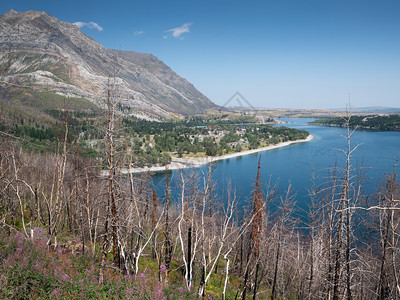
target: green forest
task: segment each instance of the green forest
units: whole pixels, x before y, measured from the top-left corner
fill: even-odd
[[[270,125],[251,123],[249,118],[241,118],[230,121],[210,117],[206,118],[196,117],[181,121],[160,122],[140,120],[121,116],[115,122],[118,129],[115,133],[115,139],[121,140],[119,148],[123,147],[126,152],[131,154],[130,162],[133,166],[138,167],[169,164],[172,154],[178,157],[187,156],[215,156],[257,148],[281,142],[305,139],[308,135],[307,131],[294,129],[281,126],[277,127]],[[15,118],[16,122],[6,130],[17,137],[21,138],[23,147],[32,151],[44,153],[48,151],[56,152],[57,145],[63,137],[67,126],[68,134],[67,138],[69,143],[75,143],[83,157],[97,157],[104,160],[104,136],[106,127],[101,114],[94,112],[49,110],[45,112],[56,120],[55,125],[45,125],[34,119],[26,119],[21,116]]]
[[[362,129],[366,129],[384,131],[400,131],[400,115],[396,114],[391,115],[380,115],[352,116],[349,126],[353,127],[357,127]],[[339,126],[344,127],[346,124],[346,119],[339,117],[334,118],[326,118],[315,120],[310,124],[320,125]]]

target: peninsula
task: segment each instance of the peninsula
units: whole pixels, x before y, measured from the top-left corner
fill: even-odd
[[[174,170],[199,167],[207,164],[222,160],[243,156],[271,150],[276,149],[298,143],[308,142],[313,139],[313,135],[309,135],[304,139],[292,141],[281,142],[277,144],[263,147],[257,149],[247,150],[240,152],[227,154],[219,156],[211,157],[194,157],[176,158],[172,158],[170,163],[164,166],[138,167],[132,167],[128,169],[120,169],[121,173],[134,173],[155,172],[159,172],[163,171],[167,168],[169,170]]]

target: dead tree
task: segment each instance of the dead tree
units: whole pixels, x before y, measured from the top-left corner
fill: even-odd
[[[258,163],[257,173],[256,177],[255,188],[253,191],[253,219],[251,229],[251,247],[256,267],[255,267],[253,295],[253,300],[256,299],[258,278],[259,264],[260,238],[260,236],[262,229],[263,219],[262,221],[263,209],[262,211],[263,205],[263,194],[261,184],[261,172],[260,174],[261,166],[261,155],[260,155]]]
[[[171,198],[169,186],[168,172],[168,168],[166,165],[165,170],[165,214],[164,235],[165,239],[164,244],[164,257],[166,269],[166,278],[167,282],[169,280],[169,276],[170,266],[172,258],[172,246],[170,236],[169,212],[169,208],[171,203]]]
[[[158,208],[159,203],[158,200],[157,194],[155,190],[156,189],[153,189],[152,196],[152,229],[155,230],[157,222],[156,215]],[[153,236],[153,241],[152,250],[153,258],[156,259],[157,257],[157,232],[155,232],[155,234]]]
[[[357,128],[351,129],[350,126],[351,113],[349,112],[344,118],[346,134],[342,136],[346,139],[346,147],[338,150],[345,155],[345,166],[341,169],[342,175],[338,184],[340,198],[334,201],[338,203],[337,207],[333,206],[333,211],[337,214],[336,225],[336,240],[334,253],[333,282],[333,299],[337,300],[345,294],[348,300],[352,299],[352,259],[351,250],[352,246],[353,224],[352,218],[355,210],[355,207],[361,196],[361,192],[362,180],[357,184],[355,181],[355,177],[352,173],[354,170],[351,164],[351,159],[353,154],[357,149],[359,145],[353,147],[351,143],[353,135]]]
[[[394,210],[400,205],[398,200],[400,195],[400,188],[395,171],[390,174],[386,175],[382,190],[378,195],[379,206],[387,209],[378,211],[379,223],[379,229],[381,249],[381,255],[379,271],[379,278],[376,292],[378,300],[394,298],[399,298],[400,294],[399,275],[399,271],[397,265],[397,254],[399,251],[398,234],[399,236],[399,219]]]
[[[115,141],[116,113],[118,101],[118,92],[117,73],[118,75],[117,63],[115,63],[107,83],[106,97],[107,107],[107,123],[105,139],[107,161],[108,183],[108,198],[104,224],[105,230],[102,251],[102,256],[100,265],[99,282],[102,283],[106,257],[108,252],[110,228],[111,227],[112,248],[114,260],[114,265],[116,268],[120,268],[120,259],[118,235],[118,221],[115,190],[115,151]]]
[[[271,299],[276,299],[278,292],[278,284],[279,280],[278,276],[281,270],[280,265],[281,258],[284,257],[284,236],[286,228],[291,219],[294,209],[294,196],[292,188],[290,183],[284,195],[281,199],[281,206],[280,204],[281,215],[276,225],[276,247],[274,261],[274,266],[271,293]]]

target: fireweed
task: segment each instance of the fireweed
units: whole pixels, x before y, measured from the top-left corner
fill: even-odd
[[[158,281],[158,270],[147,270],[135,276],[124,276],[110,270],[106,270],[103,285],[98,284],[98,260],[86,255],[67,253],[61,248],[50,250],[47,244],[48,237],[43,229],[37,228],[34,232],[32,239],[28,239],[19,233],[12,233],[0,228],[0,298],[29,299],[66,299],[73,298],[96,299],[102,298],[113,299],[195,299],[195,295],[186,291],[183,281],[169,284]]]

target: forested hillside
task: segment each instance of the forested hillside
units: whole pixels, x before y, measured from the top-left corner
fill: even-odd
[[[396,114],[391,115],[376,115],[358,116],[354,116],[351,118],[350,125],[352,127],[358,127],[364,129],[376,130],[385,131],[396,131],[400,130],[400,115]],[[311,124],[322,125],[337,126],[346,127],[346,120],[340,117],[334,118],[325,118],[316,120]]]

